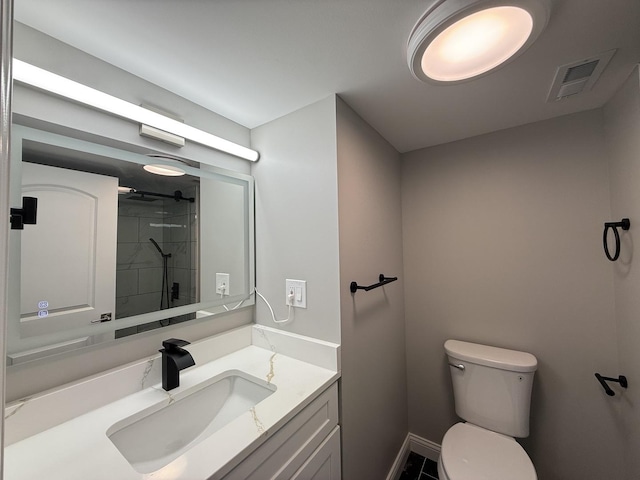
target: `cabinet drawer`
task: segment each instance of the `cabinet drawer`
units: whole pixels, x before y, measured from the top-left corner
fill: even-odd
[[[340,427],[336,426],[331,433],[305,462],[302,466],[291,478],[291,480],[341,480],[340,437]]]
[[[337,384],[333,384],[315,400],[274,434],[271,438],[255,450],[252,454],[225,476],[223,480],[249,480],[290,479],[322,443],[338,423],[338,411]]]

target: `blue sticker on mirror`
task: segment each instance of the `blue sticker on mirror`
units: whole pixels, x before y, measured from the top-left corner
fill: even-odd
[[[48,316],[49,314],[48,310],[40,310],[38,313],[38,317],[43,318]]]
[[[38,309],[47,309],[49,305],[48,301],[42,301],[38,302]]]

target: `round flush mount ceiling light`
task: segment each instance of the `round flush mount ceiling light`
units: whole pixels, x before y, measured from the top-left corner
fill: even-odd
[[[181,176],[186,174],[186,171],[182,168],[182,164],[188,167],[191,166],[183,159],[171,155],[163,154],[149,153],[145,156],[155,159],[161,160],[164,163],[155,163],[143,165],[143,169],[148,172],[158,175],[167,176]]]
[[[462,82],[488,73],[514,59],[522,53],[536,40],[547,24],[550,12],[550,0],[445,0],[436,3],[419,21],[409,37],[407,55],[409,67],[414,76],[420,80],[432,83],[449,84]]]
[[[143,169],[148,172],[158,175],[169,176],[180,176],[185,175],[185,171],[179,167],[163,164],[149,164],[143,166]]]

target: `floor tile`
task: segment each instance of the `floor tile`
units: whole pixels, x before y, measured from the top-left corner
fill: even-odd
[[[400,480],[420,480],[420,477],[423,465],[425,462],[425,458],[420,455],[413,452],[410,452],[409,456],[403,470]]]
[[[430,476],[437,479],[438,475],[437,462],[434,461],[430,459],[426,459],[426,460],[423,466],[422,473]]]

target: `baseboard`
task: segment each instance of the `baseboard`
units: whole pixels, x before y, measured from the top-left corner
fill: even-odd
[[[398,480],[402,474],[403,468],[409,456],[410,452],[414,452],[432,460],[437,462],[441,448],[439,444],[423,438],[409,432],[404,441],[388,475],[387,474],[386,480]]]
[[[408,434],[409,444],[409,450],[421,455],[434,461],[438,460],[440,454],[441,448],[440,444],[431,441],[423,438],[411,433]]]
[[[410,452],[410,432],[405,439],[395,460],[393,464],[391,469],[388,474],[386,480],[398,480],[402,472]]]

